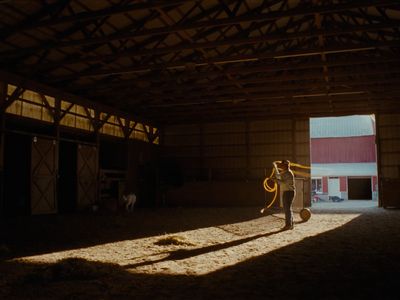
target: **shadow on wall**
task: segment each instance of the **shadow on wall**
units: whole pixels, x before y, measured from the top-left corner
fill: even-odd
[[[400,224],[399,211],[386,211],[381,214],[362,215],[340,228],[315,236],[306,238],[299,242],[221,270],[201,276],[189,275],[135,274],[118,265],[73,258],[67,259],[54,264],[32,264],[20,262],[0,262],[0,271],[6,276],[0,283],[0,297],[4,299],[17,299],[30,298],[51,299],[55,294],[59,298],[109,299],[122,298],[146,299],[153,297],[167,299],[267,299],[394,299],[397,291],[398,272],[400,265],[398,250],[400,245],[397,229]],[[194,252],[187,257],[198,254]],[[205,249],[204,253],[213,249]],[[173,255],[169,259],[177,259]]]

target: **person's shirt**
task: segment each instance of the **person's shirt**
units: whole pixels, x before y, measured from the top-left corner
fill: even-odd
[[[281,191],[296,191],[295,186],[294,173],[289,169],[287,170],[282,172],[277,176],[276,176],[280,185]]]

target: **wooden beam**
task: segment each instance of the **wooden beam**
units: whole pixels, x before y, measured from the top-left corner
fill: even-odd
[[[156,137],[153,132],[153,127],[149,126],[149,127],[148,129],[146,125],[143,125],[144,130],[149,142],[152,143],[153,143]]]
[[[68,47],[80,46],[92,44],[101,44],[116,40],[120,40],[143,36],[158,35],[162,35],[201,28],[229,26],[249,22],[272,21],[277,19],[302,15],[324,14],[329,13],[335,13],[352,9],[357,9],[374,6],[376,7],[387,6],[398,4],[397,1],[368,1],[352,1],[351,3],[330,5],[321,5],[297,8],[281,11],[274,11],[266,13],[252,14],[245,14],[245,15],[207,21],[193,22],[186,22],[183,24],[178,24],[151,29],[146,29],[138,31],[122,33],[116,33],[106,36],[86,39],[67,41],[55,41],[44,46],[34,47],[22,49],[20,53],[16,52],[15,55],[28,52],[35,52],[39,49],[50,49]],[[85,14],[89,16],[96,15],[96,18],[103,17],[109,15],[113,10],[121,12],[129,11],[129,7],[134,7],[135,5],[142,6],[146,4],[134,4],[126,6],[116,7],[112,9],[104,9],[105,13],[87,12],[72,16],[60,18],[56,20],[39,22],[24,29],[30,29],[43,26],[51,26],[62,23],[69,22],[83,21],[91,18],[83,17]],[[159,8],[167,6],[172,6],[186,1],[168,1],[171,3],[164,3],[164,5],[157,4],[153,4],[153,8]],[[4,56],[4,52],[0,56]],[[151,6],[151,4],[146,5]]]
[[[1,107],[4,106],[7,98],[7,94],[8,84],[4,81],[0,81],[0,105]]]
[[[53,118],[54,122],[56,118],[55,113],[55,108],[51,107],[51,106],[44,94],[38,93],[42,100],[42,102],[46,108],[47,110]]]
[[[195,62],[180,61],[162,64],[156,64],[136,65],[128,67],[117,68],[106,70],[89,70],[85,72],[68,75],[59,77],[60,81],[67,80],[73,77],[91,77],[104,76],[133,73],[133,74],[154,72],[169,69],[184,70],[188,63],[193,63],[194,66],[199,67],[211,64],[220,64],[227,65],[232,63],[259,61],[267,59],[280,59],[294,57],[319,56],[322,52],[326,55],[340,53],[365,52],[381,48],[400,47],[400,41],[388,42],[382,41],[384,42],[376,42],[361,46],[360,45],[350,44],[346,46],[327,46],[323,48],[314,48],[303,50],[291,50],[277,51],[249,54],[243,54],[231,56],[222,56],[200,60]],[[245,67],[234,67],[229,70],[231,73],[237,70],[241,72],[248,68],[251,70],[255,66],[247,66]],[[192,74],[184,75],[193,78],[205,76],[196,74]],[[364,62],[366,59],[361,58],[353,61],[356,63],[359,61]],[[274,67],[269,66],[266,70],[268,71],[270,68],[274,69]],[[351,60],[344,63],[352,64]],[[336,63],[334,62],[328,62],[327,65]],[[310,64],[316,66],[315,62]],[[207,72],[211,75],[214,73]],[[220,75],[220,72],[215,73]],[[379,58],[377,60],[379,63]]]
[[[103,104],[87,100],[86,98],[66,92],[32,80],[24,78],[18,75],[3,71],[0,70],[0,81],[7,82],[16,86],[20,86],[22,90],[28,89],[42,93],[56,98],[58,97],[61,99],[66,99],[66,101],[99,111],[108,113],[126,118],[130,118],[134,117],[128,113]],[[135,116],[135,119],[146,124],[154,124],[149,120],[144,120],[139,116]],[[8,105],[10,101],[6,101]]]
[[[244,97],[236,93],[235,89],[226,90],[222,92],[216,91],[212,93],[188,93],[190,97],[182,95],[178,96],[174,94],[171,98],[163,97],[149,97],[153,100],[149,103],[140,102],[142,103],[132,104],[137,110],[147,108],[184,107],[189,107],[193,105],[203,105],[218,102],[224,102],[233,103],[244,102],[248,99],[256,99],[261,96],[277,97],[281,96],[294,96],[299,97],[302,95],[316,96],[322,94],[334,93],[353,94],[359,93],[366,94],[378,91],[386,91],[392,93],[398,93],[397,87],[400,83],[400,79],[398,79],[381,86],[377,85],[374,81],[359,83],[348,84],[338,83],[333,83],[330,91],[326,91],[323,80],[319,85],[315,84],[309,84],[304,87],[300,84],[292,86],[281,85],[281,86],[265,88],[261,87],[245,89],[248,94]],[[343,88],[343,84],[348,87]],[[384,83],[383,79],[381,82]]]
[[[370,105],[366,105],[366,97],[354,97],[332,96],[319,97],[317,102],[316,99],[305,101],[305,99],[300,102],[295,102],[294,99],[286,98],[282,98],[281,102],[276,101],[271,102],[266,100],[258,101],[256,105],[249,105],[245,103],[232,106],[224,105],[220,104],[220,111],[213,108],[208,108],[205,106],[200,106],[193,110],[178,111],[175,109],[172,111],[163,111],[163,115],[157,110],[155,110],[147,116],[159,119],[162,124],[185,123],[192,122],[189,120],[200,120],[202,116],[207,115],[207,122],[213,121],[236,120],[238,117],[255,119],[260,118],[278,118],[283,115],[301,115],[309,117],[318,115],[321,116],[329,116],[341,114],[373,113],[379,111],[390,111],[392,112],[400,110],[398,103],[400,100],[400,96],[392,99],[378,95],[368,97]],[[331,100],[333,111],[329,111],[330,107],[328,103]]]
[[[243,87],[243,90],[250,94],[269,93],[283,91],[303,91],[321,89],[326,89],[325,81],[321,81],[317,82],[303,83],[271,84],[262,84],[251,87]],[[330,88],[335,89],[345,86],[350,91],[354,88],[362,88],[367,90],[373,89],[375,84],[381,84],[387,87],[392,86],[397,87],[400,83],[400,78],[394,78],[390,79],[384,78],[376,78],[372,79],[367,79],[359,80],[355,79],[351,80],[347,79],[334,81],[330,81]],[[218,89],[207,91],[201,89],[183,94],[172,94],[163,98],[163,95],[151,97],[152,99],[161,100],[173,99],[175,95],[179,96],[183,96],[187,98],[205,97],[210,97],[211,100],[219,96],[226,96],[229,94],[236,98],[241,96],[236,93],[236,88],[227,88],[223,89]],[[330,89],[326,91],[329,93]]]
[[[321,53],[321,60],[323,63],[323,77],[326,83],[326,88],[328,92],[330,88],[329,83],[329,75],[328,68],[326,64],[327,60],[325,53]],[[314,16],[315,20],[315,26],[316,26],[318,30],[322,30],[322,17],[320,13],[316,13]],[[325,36],[321,34],[319,35],[318,36],[318,43],[321,48],[325,48]],[[320,0],[313,0],[313,3],[316,4],[320,3]]]
[[[44,18],[53,15],[62,11],[65,7],[65,6],[69,4],[70,0],[62,0],[54,3],[43,5],[42,9],[35,13],[31,15],[18,24],[14,25],[12,28],[8,27],[3,27],[0,31],[0,40],[6,40],[10,36],[22,30],[31,29],[33,24],[40,22]],[[50,17],[47,21],[55,20]]]
[[[59,121],[61,121],[72,108],[75,104],[74,103],[70,103],[68,107],[67,106],[66,110],[62,111],[62,113],[60,113]]]
[[[117,120],[119,124],[119,126],[123,132],[124,134],[124,138],[127,139],[130,137],[128,136],[127,135],[127,128],[126,123],[130,124],[129,123],[129,122],[130,121],[125,119],[125,126],[123,123],[121,118],[119,117],[117,117]]]
[[[7,100],[3,103],[0,109],[0,113],[1,113],[5,112],[8,107],[18,99],[20,95],[22,95],[25,90],[26,89],[20,86],[17,86],[17,87],[10,96],[6,97]]]
[[[246,96],[246,100],[243,96],[237,95],[234,91],[230,94],[220,95],[213,95],[204,94],[192,95],[189,97],[185,97],[170,99],[159,98],[157,102],[144,105],[145,109],[157,109],[178,108],[187,109],[190,107],[198,107],[206,105],[212,105],[220,103],[232,103],[230,104],[244,103],[248,100],[254,101],[264,99],[274,99],[278,101],[283,98],[291,97],[316,99],[316,97],[326,96],[343,95],[364,95],[364,97],[373,93],[380,94],[398,96],[400,95],[398,80],[395,82],[388,86],[372,86],[368,84],[360,85],[355,85],[350,89],[339,86],[334,88],[327,92],[324,86],[312,90],[306,89],[305,90],[289,89],[284,91],[278,88],[275,90],[263,90],[261,89]],[[139,111],[139,106],[135,108]]]
[[[4,146],[5,138],[4,140],[5,122],[5,111],[1,110],[3,111],[0,111],[0,212],[2,211],[4,203],[3,202],[3,192],[4,178],[3,174],[4,166]],[[8,84],[4,81],[0,81],[0,107],[4,107],[6,102]]]
[[[182,43],[178,45],[151,49],[130,49],[121,51],[117,53],[104,55],[90,55],[67,59],[62,61],[43,63],[39,69],[44,70],[58,66],[82,63],[86,63],[104,61],[111,61],[127,57],[131,57],[155,55],[160,55],[188,50],[212,48],[224,46],[257,44],[270,41],[277,41],[324,36],[328,36],[346,34],[356,32],[375,31],[387,28],[392,28],[400,25],[400,22],[391,22],[383,24],[364,25],[356,26],[350,28],[330,30],[318,29],[311,31],[282,34],[274,34],[263,36],[259,36],[251,38],[229,39],[207,42]],[[343,51],[354,51],[353,48],[363,48],[352,44],[346,47],[337,47],[343,49]],[[313,49],[314,56],[323,52],[327,52],[326,47]],[[363,47],[376,47],[384,43],[372,41]],[[4,52],[0,57],[3,61],[10,58]],[[208,64],[213,63],[212,58],[207,61]],[[400,44],[397,40],[390,44]],[[17,52],[12,52],[8,54],[14,55]],[[32,66],[26,65],[27,68],[32,68]],[[284,54],[277,56],[285,56]]]
[[[134,11],[141,10],[146,10],[153,9],[158,7],[162,7],[175,6],[191,0],[168,0],[166,1],[153,1],[149,3],[139,3],[120,6],[115,5],[113,6],[95,11],[87,11],[83,12],[70,16],[62,16],[55,19],[41,20],[31,18],[28,20],[12,28],[7,28],[7,31],[14,32],[18,32],[26,30],[31,30],[36,28],[56,26],[61,24],[82,22],[90,20],[94,20],[105,17],[117,14],[121,14]],[[48,9],[47,6],[44,10],[44,14],[47,14]],[[52,6],[61,6],[57,3]]]
[[[108,112],[105,117],[106,118],[100,119],[100,118],[98,119],[97,130],[100,131],[101,129],[109,119],[111,116],[110,112],[109,114]],[[118,118],[119,120],[119,117]]]
[[[400,61],[400,58],[395,58],[379,59],[375,60],[371,58],[367,59],[353,59],[339,60],[325,63],[321,62],[316,62],[300,63],[293,65],[281,64],[277,63],[273,64],[264,64],[250,65],[242,67],[231,68],[226,71],[230,74],[247,75],[255,75],[252,77],[248,77],[236,79],[242,84],[266,83],[270,81],[275,82],[290,80],[314,79],[320,77],[321,72],[317,71],[324,65],[334,68],[343,66],[348,67],[352,66],[351,70],[341,71],[335,71],[334,76],[360,75],[393,73],[397,73]],[[194,82],[189,85],[187,83],[181,84],[177,84],[177,76],[171,76],[165,77],[161,77],[156,80],[149,79],[149,88],[132,87],[135,80],[131,79],[101,84],[96,83],[89,85],[77,85],[71,88],[72,91],[79,93],[84,93],[84,91],[94,91],[86,94],[91,95],[98,95],[105,92],[105,90],[111,89],[114,93],[116,88],[122,88],[127,87],[139,94],[146,91],[153,92],[175,90],[189,90],[195,88],[208,88],[219,87],[227,85],[230,86],[232,82],[222,79],[214,80],[210,82],[199,84]],[[192,79],[198,79],[207,78],[213,76],[223,76],[218,72],[210,71],[199,72],[194,76],[188,76]],[[285,75],[275,75],[279,71],[285,71]],[[302,71],[301,75],[294,73],[296,71]],[[258,73],[262,73],[263,77],[259,76],[255,77]]]

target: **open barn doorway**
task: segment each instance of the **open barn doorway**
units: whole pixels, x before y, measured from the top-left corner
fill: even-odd
[[[378,192],[376,138],[375,115],[352,115],[350,116],[315,118],[310,118],[310,145],[311,167],[311,197],[312,207],[324,209],[333,208],[343,208],[370,207],[378,206]]]

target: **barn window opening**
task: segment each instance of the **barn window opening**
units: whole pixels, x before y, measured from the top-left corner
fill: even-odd
[[[55,124],[55,112],[57,109],[56,98],[36,91],[21,88],[11,84],[7,84],[7,98],[10,99],[14,98],[6,108],[6,113],[8,114],[40,121],[46,124]],[[100,128],[99,132],[103,135],[133,139],[155,144],[159,144],[158,128],[134,120],[130,120],[124,116],[115,115],[104,112],[100,112],[99,120]],[[59,104],[60,108],[59,125],[63,127],[77,129],[81,131],[88,131],[92,132],[96,129],[93,126],[95,119],[95,109],[87,107],[62,99]]]
[[[375,115],[351,115],[351,116],[317,118],[310,118],[310,148],[311,170],[311,203],[312,207],[324,209],[337,208],[373,207],[378,205],[378,193],[376,140]]]

